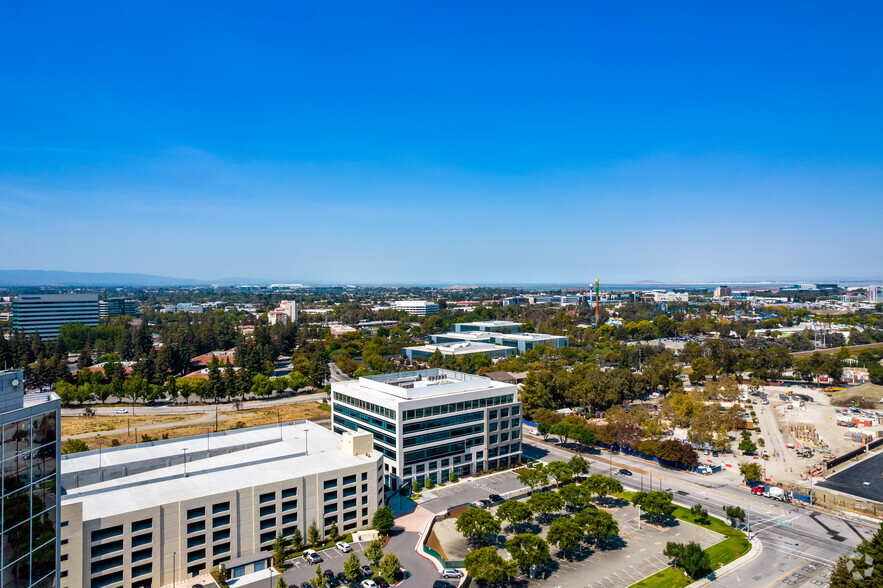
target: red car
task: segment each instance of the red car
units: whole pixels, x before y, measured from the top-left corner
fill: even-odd
[[[761,486],[751,487],[751,492],[756,495],[763,495],[765,489]]]

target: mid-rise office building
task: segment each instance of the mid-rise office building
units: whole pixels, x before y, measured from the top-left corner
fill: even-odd
[[[2,428],[2,460],[3,465],[2,504],[3,513],[0,519],[0,540],[2,544],[2,565],[0,569],[0,587],[52,588],[58,585],[59,553],[59,509],[58,478],[60,399],[53,393],[25,394],[23,372],[17,369],[0,371],[0,424]]]
[[[140,315],[138,308],[138,304],[137,300],[129,299],[122,297],[117,297],[113,298],[105,299],[99,301],[99,318],[109,318],[121,316],[127,316],[136,317]]]
[[[447,480],[452,472],[461,477],[483,470],[512,465],[521,461],[521,406],[516,385],[498,382],[486,377],[441,369],[430,369],[362,377],[356,380],[332,383],[332,415],[334,432],[367,431],[374,435],[374,447],[385,456],[386,485],[393,490],[416,481],[422,486],[428,477],[436,483]]]
[[[503,359],[516,353],[512,348],[487,342],[463,341],[458,342],[438,343],[402,348],[402,355],[409,360],[423,360],[431,358],[437,351],[443,357],[454,357],[474,355],[485,355],[492,360]]]
[[[370,432],[336,434],[308,420],[200,436],[65,455],[62,461],[62,544],[61,588],[109,588],[161,586],[193,577],[224,563],[233,577],[265,568],[277,533],[289,538],[297,528],[304,538],[314,521],[324,536],[334,523],[342,534],[370,526],[374,512],[383,502],[383,456],[374,449]]]
[[[518,333],[523,323],[500,320],[492,320],[490,321],[485,321],[456,323],[452,325],[454,332],[459,333],[472,332],[476,331],[481,332]]]
[[[883,303],[883,285],[870,285],[868,288],[868,301],[874,303]]]
[[[99,304],[97,294],[63,294],[41,295],[23,295],[16,297],[13,301],[13,328],[22,331],[28,335],[38,332],[42,339],[51,339],[57,337],[62,324],[73,322],[97,327],[99,319]]]
[[[429,336],[433,344],[444,344],[462,342],[482,343],[511,348],[518,354],[522,354],[542,344],[546,344],[556,349],[567,346],[569,342],[567,337],[537,333],[502,333],[478,331],[471,331],[467,332],[451,332]]]
[[[410,300],[406,301],[395,301],[392,307],[396,310],[400,310],[412,315],[423,316],[438,314],[439,310],[439,305],[436,303],[425,301]]]

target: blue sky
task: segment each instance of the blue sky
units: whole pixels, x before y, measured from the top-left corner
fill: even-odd
[[[504,3],[151,3],[5,3],[0,8],[0,203],[5,226],[0,236],[0,268],[123,271],[209,279],[232,276],[318,282],[491,283],[670,281],[879,278],[883,275],[883,37],[879,33],[883,7],[876,2],[832,3]]]

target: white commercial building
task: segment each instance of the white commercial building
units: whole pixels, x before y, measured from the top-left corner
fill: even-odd
[[[234,577],[266,566],[266,551],[270,549],[278,533],[288,537],[298,528],[303,538],[314,521],[324,535],[334,523],[342,534],[369,526],[376,508],[383,503],[383,457],[374,449],[371,434],[349,432],[341,436],[308,421],[229,431],[208,436],[193,437],[65,455],[61,463],[61,536],[61,588],[113,588],[159,586],[192,577],[224,562]]]
[[[426,301],[412,300],[407,300],[405,301],[395,301],[392,307],[398,310],[403,311],[416,316],[424,316],[438,314],[439,310],[439,305],[436,303]]]
[[[490,321],[485,321],[456,323],[452,325],[454,332],[459,333],[471,332],[475,331],[484,332],[515,333],[519,332],[523,323],[501,320],[492,320]]]
[[[443,357],[477,355],[486,355],[492,360],[502,359],[515,354],[515,349],[491,343],[460,340],[456,342],[440,343],[406,347],[402,348],[402,355],[409,360],[423,360],[431,358],[437,351]]]
[[[520,333],[516,332],[504,333],[480,331],[467,331],[463,332],[451,332],[429,336],[433,344],[445,344],[461,342],[483,343],[506,347],[514,349],[517,354],[522,354],[542,344],[549,345],[555,349],[567,346],[569,342],[567,336],[558,336],[539,333]]]
[[[868,301],[872,303],[883,303],[883,285],[870,285],[868,288]]]
[[[61,326],[66,323],[81,323],[91,326],[97,326],[99,321],[99,303],[97,294],[40,294],[38,295],[23,295],[16,297],[13,301],[13,329],[19,330],[28,335],[38,332],[42,339],[54,339],[58,334]]]
[[[393,490],[416,481],[422,486],[429,477],[436,483],[447,480],[452,472],[461,477],[482,470],[508,466],[519,462],[521,453],[521,408],[517,385],[499,382],[486,377],[440,369],[429,369],[364,377],[354,380],[332,383],[332,415],[334,432],[367,431],[374,435],[374,448],[384,454],[387,486]]]

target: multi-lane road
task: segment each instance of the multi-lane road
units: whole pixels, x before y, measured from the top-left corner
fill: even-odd
[[[652,478],[652,490],[662,489],[673,493],[675,501],[687,506],[702,504],[711,514],[723,518],[723,507],[736,505],[750,512],[751,534],[760,540],[761,550],[758,555],[724,576],[713,581],[714,585],[744,588],[781,586],[796,587],[826,586],[831,567],[839,556],[850,554],[861,539],[870,537],[876,530],[876,526],[829,515],[807,508],[752,495],[745,486],[715,483],[714,478],[658,466],[639,459],[616,454],[610,464],[608,452],[601,455],[583,454],[592,464],[593,471],[606,474],[611,470],[628,490],[649,490]],[[527,457],[545,460],[567,460],[575,453],[554,445],[525,438],[522,449]],[[617,474],[621,467],[633,472],[632,476]]]

